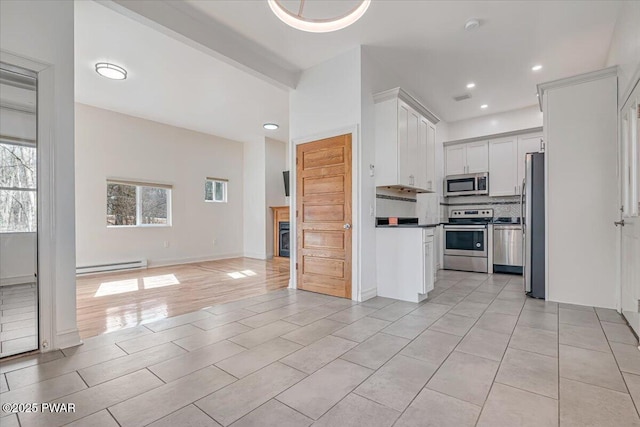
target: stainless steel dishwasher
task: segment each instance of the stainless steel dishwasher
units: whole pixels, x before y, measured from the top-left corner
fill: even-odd
[[[523,243],[522,226],[519,224],[495,224],[493,227],[493,271],[505,273],[522,274],[523,270]]]

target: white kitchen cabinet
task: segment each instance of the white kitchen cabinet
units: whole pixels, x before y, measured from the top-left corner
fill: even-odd
[[[377,295],[384,297],[413,302],[419,302],[427,298],[427,293],[434,289],[435,277],[434,240],[434,228],[409,227],[405,228],[397,227],[378,227],[376,231],[376,261]]]
[[[445,175],[454,175],[489,172],[489,154],[487,141],[480,141],[469,143],[452,145],[445,147]]]
[[[467,173],[479,173],[488,172],[489,168],[488,141],[480,141],[466,144],[466,155]]]
[[[527,153],[543,151],[542,133],[529,133],[531,134],[514,135],[501,138],[493,139],[489,141],[489,195],[494,197],[497,196],[507,196],[520,195],[525,173],[525,158]]]
[[[436,130],[434,125],[424,118],[420,118],[419,130],[418,159],[426,158],[426,167],[418,169],[417,180],[417,186],[431,192],[436,191],[435,180],[436,170],[435,147],[435,140]]]
[[[489,196],[512,196],[518,194],[518,166],[515,160],[518,152],[518,142],[516,137],[512,136],[489,141]]]
[[[434,234],[429,236],[424,236],[423,241],[424,241],[422,255],[423,253],[423,285],[422,294],[426,294],[434,289],[435,277],[435,238]]]
[[[517,187],[516,194],[521,194],[523,181],[525,178],[526,165],[525,164],[527,153],[540,152],[544,151],[543,137],[542,133],[536,133],[534,134],[527,134],[518,136],[517,141],[517,156],[516,160],[517,174]]]
[[[439,119],[431,113],[412,97],[397,87],[393,90],[374,95],[375,106],[376,186],[399,188],[417,192],[425,192],[436,191],[435,178],[435,124]]]
[[[462,144],[458,145],[448,146],[445,149],[445,175],[457,175],[466,173],[466,146]]]

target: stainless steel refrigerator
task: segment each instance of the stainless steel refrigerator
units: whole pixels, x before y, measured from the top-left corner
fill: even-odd
[[[544,177],[545,159],[544,153],[528,153],[525,160],[526,166],[525,177],[521,194],[521,219],[523,236],[524,272],[525,293],[532,297],[545,299],[545,181]]]

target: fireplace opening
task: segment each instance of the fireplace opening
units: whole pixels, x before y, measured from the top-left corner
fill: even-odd
[[[279,246],[278,251],[280,257],[290,257],[290,222],[279,222]]]

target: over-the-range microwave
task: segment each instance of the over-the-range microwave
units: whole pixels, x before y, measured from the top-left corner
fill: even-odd
[[[478,195],[487,195],[489,192],[488,185],[488,173],[478,173],[476,174],[448,175],[445,179],[444,186],[445,184],[444,192],[446,197],[453,196]]]

